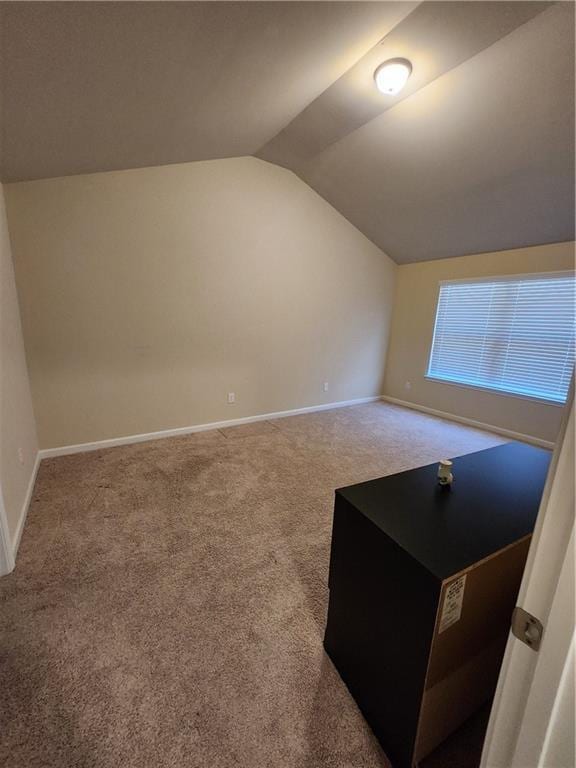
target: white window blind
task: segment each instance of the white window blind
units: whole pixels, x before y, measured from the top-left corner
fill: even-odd
[[[432,378],[562,403],[566,400],[575,361],[575,275],[551,275],[535,277],[467,282],[441,283],[432,347],[427,375]]]

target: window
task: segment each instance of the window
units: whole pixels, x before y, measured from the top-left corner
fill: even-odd
[[[561,403],[566,400],[575,361],[574,274],[563,273],[508,279],[494,279],[469,282],[454,281],[441,283],[433,340],[427,376],[431,378]]]

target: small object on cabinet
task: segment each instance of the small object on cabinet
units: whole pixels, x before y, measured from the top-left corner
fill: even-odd
[[[437,473],[438,483],[442,486],[450,486],[453,481],[453,475],[451,469],[453,464],[451,460],[444,459],[439,462],[438,468],[438,475]]]

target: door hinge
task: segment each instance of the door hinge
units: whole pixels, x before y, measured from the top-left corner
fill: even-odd
[[[514,636],[523,642],[534,651],[538,651],[540,646],[544,629],[542,623],[535,617],[517,605],[513,612],[511,629]]]

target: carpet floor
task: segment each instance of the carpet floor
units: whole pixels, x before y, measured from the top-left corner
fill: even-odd
[[[14,573],[0,580],[0,764],[5,768],[383,768],[389,764],[322,648],[334,488],[502,444],[497,436],[387,404],[373,403],[42,461]]]

